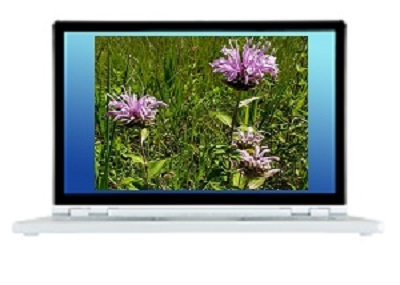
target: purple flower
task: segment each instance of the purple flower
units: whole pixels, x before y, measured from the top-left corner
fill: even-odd
[[[128,125],[137,126],[149,125],[153,123],[159,107],[165,107],[169,106],[162,101],[157,101],[154,96],[144,95],[140,98],[135,94],[131,94],[131,92],[126,92],[126,91],[120,95],[113,95],[107,94],[112,99],[109,102],[108,106],[110,110],[107,114],[109,116],[114,117],[114,121],[119,121],[124,123]]]
[[[247,132],[239,131],[234,133],[234,134],[237,138],[232,141],[232,146],[237,147],[235,148],[243,149],[254,148],[255,146],[259,146],[264,137],[260,132],[254,132],[252,127],[248,127]]]
[[[228,84],[237,89],[243,90],[247,90],[254,87],[262,81],[265,74],[269,73],[272,77],[276,77],[279,70],[274,56],[266,54],[265,53],[268,49],[270,44],[267,41],[260,49],[260,44],[252,45],[252,39],[246,39],[246,43],[243,47],[242,58],[241,56],[239,47],[236,40],[236,47],[234,47],[231,40],[229,40],[230,48],[224,47],[221,51],[227,58],[220,58],[215,60],[210,64],[213,68],[213,72],[224,74]]]
[[[256,145],[254,154],[249,154],[249,150],[237,150],[240,155],[240,160],[238,166],[241,170],[241,172],[251,177],[262,177],[269,178],[281,170],[279,169],[272,169],[272,162],[279,161],[278,157],[271,156],[267,157],[263,156],[271,151],[265,146],[261,147]]]

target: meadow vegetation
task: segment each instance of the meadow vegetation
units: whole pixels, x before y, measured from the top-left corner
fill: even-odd
[[[303,190],[308,188],[308,46],[307,37],[255,37],[254,42],[270,41],[271,46],[267,52],[274,54],[280,71],[275,78],[267,74],[262,82],[255,87],[245,91],[237,90],[224,82],[222,74],[214,73],[210,64],[216,59],[222,57],[221,48],[228,43],[228,37],[96,37],[95,44],[95,107],[95,139],[96,189],[110,189],[129,190],[148,189],[173,190],[188,189],[199,190],[204,189],[218,191],[226,189],[268,189]],[[232,147],[232,121],[234,117],[234,129],[246,132],[249,127],[263,135],[262,144],[270,148],[270,154],[280,158],[272,164],[279,172],[268,178],[245,177],[233,166],[238,165],[238,154]],[[139,95],[148,94],[165,103],[167,107],[159,108],[153,124],[139,127],[124,124],[107,115],[110,110],[111,93],[115,96],[127,91]],[[244,37],[233,37],[242,46],[247,41]]]

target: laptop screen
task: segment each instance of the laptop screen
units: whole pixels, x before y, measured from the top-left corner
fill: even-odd
[[[69,31],[63,32],[64,121],[63,129],[64,149],[63,172],[63,191],[66,196],[76,194],[97,195],[180,194],[228,194],[255,193],[261,195],[282,195],[333,194],[336,190],[335,116],[336,92],[336,31],[330,29],[318,31],[311,30],[223,31]]]

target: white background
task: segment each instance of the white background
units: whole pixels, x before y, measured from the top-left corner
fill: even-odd
[[[0,5],[0,167],[0,284],[141,284],[368,284],[400,284],[399,270],[400,238],[399,222],[400,174],[399,160],[400,104],[400,76],[399,10],[393,1],[251,1],[133,1],[2,1]],[[59,235],[43,235],[36,238],[28,238],[10,233],[12,221],[50,214],[51,201],[52,145],[52,72],[51,25],[55,19],[74,20],[180,20],[189,19],[241,20],[345,19],[348,25],[348,177],[350,213],[379,219],[385,222],[386,230],[384,234],[367,237],[355,235],[221,234]]]

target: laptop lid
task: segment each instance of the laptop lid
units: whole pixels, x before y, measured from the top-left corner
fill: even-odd
[[[345,205],[344,101],[345,83],[345,25],[342,21],[320,22],[55,22],[54,27],[55,102],[55,205]]]

